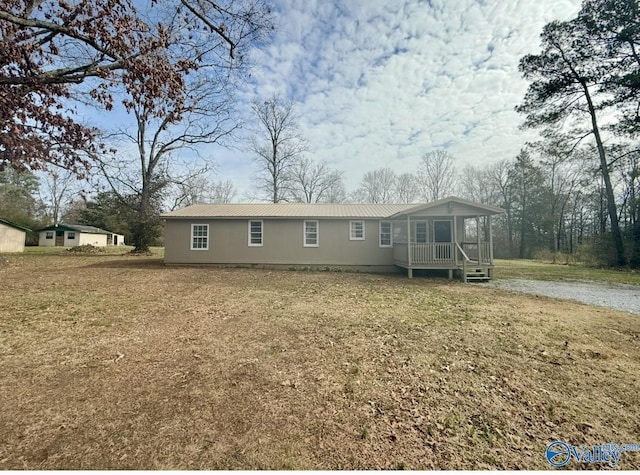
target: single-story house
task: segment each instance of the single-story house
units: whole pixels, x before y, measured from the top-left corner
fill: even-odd
[[[502,213],[502,209],[454,197],[449,197],[434,202],[421,204],[248,204],[194,205],[165,214],[165,264],[207,264],[273,267],[333,267],[382,272],[389,272],[403,268],[411,278],[415,269],[447,269],[450,279],[457,270],[464,280],[489,280],[494,267],[491,216]]]
[[[124,236],[92,226],[69,224],[59,224],[57,225],[52,225],[39,229],[39,246],[49,247],[58,246],[64,246],[69,247],[85,245],[92,245],[98,247],[102,247],[110,245],[125,245]]]
[[[18,253],[24,251],[25,245],[26,233],[31,230],[5,219],[0,218],[0,253]]]

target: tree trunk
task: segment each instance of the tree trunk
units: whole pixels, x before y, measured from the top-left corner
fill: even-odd
[[[640,268],[640,222],[637,222],[632,225],[632,250],[631,254],[630,265],[635,268]]]
[[[134,249],[133,253],[148,253],[154,237],[154,229],[156,225],[152,208],[151,194],[152,179],[149,172],[144,174],[142,188],[139,201],[134,208],[136,216],[132,231]]]
[[[582,84],[589,109],[592,125],[600,160],[600,168],[605,185],[605,189],[607,201],[607,208],[611,224],[611,230],[616,253],[616,265],[623,266],[626,264],[623,241],[619,225],[614,193],[612,187],[606,155],[599,131],[596,118],[596,112],[586,83],[582,82]]]
[[[509,248],[509,258],[513,258],[514,254],[513,235],[513,224],[510,207],[508,208],[507,209],[507,229]]]
[[[520,228],[520,239],[519,254],[519,258],[524,259],[526,252],[526,223],[527,215],[526,217],[527,210],[526,195],[527,191],[525,186],[523,186],[522,193],[522,210]],[[524,177],[523,180],[524,183]]]

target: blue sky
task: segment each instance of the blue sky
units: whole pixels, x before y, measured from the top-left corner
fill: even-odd
[[[438,148],[446,148],[456,159],[458,168],[471,164],[480,165],[503,159],[514,158],[526,141],[534,138],[533,133],[518,130],[522,119],[513,109],[523,98],[527,85],[518,71],[518,60],[526,54],[539,52],[539,36],[543,26],[553,20],[566,20],[575,16],[580,6],[580,0],[384,0],[275,0],[277,30],[271,43],[250,55],[255,67],[238,94],[246,120],[251,120],[250,101],[278,94],[295,101],[301,133],[309,142],[309,157],[325,161],[333,168],[343,171],[348,192],[356,189],[364,172],[388,166],[400,173],[415,171],[423,154]],[[256,168],[244,141],[233,149],[210,148],[202,153],[217,162],[217,179],[231,179],[240,191],[236,199],[240,200],[249,188]]]

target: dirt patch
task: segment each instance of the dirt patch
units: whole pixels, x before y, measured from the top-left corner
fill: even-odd
[[[640,436],[640,318],[610,310],[447,281],[370,275],[231,269],[163,267],[154,258],[111,256],[18,256],[0,270],[0,469],[547,469],[545,447],[558,439],[572,444],[637,443]],[[640,469],[640,454],[631,452],[622,455],[620,467]],[[569,468],[596,468],[571,461]]]

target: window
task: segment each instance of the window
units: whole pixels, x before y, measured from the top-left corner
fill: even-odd
[[[68,232],[67,235],[67,239],[71,240],[75,240],[75,232]]]
[[[364,221],[350,221],[350,240],[365,240],[365,226]]]
[[[53,239],[54,235],[55,234],[51,231],[47,231],[45,237],[47,239]]]
[[[192,224],[191,231],[191,250],[208,250],[208,236],[209,224]]]
[[[392,247],[393,243],[392,232],[392,223],[389,221],[380,221],[379,245],[381,247]]]
[[[248,246],[263,246],[263,221],[259,220],[251,220],[248,224]]]
[[[428,242],[427,237],[427,223],[425,222],[416,222],[416,229],[415,227],[416,233],[415,235],[416,241],[414,242],[419,243],[424,243]]]
[[[318,225],[318,221],[310,221],[304,220],[304,247],[319,247]]]

